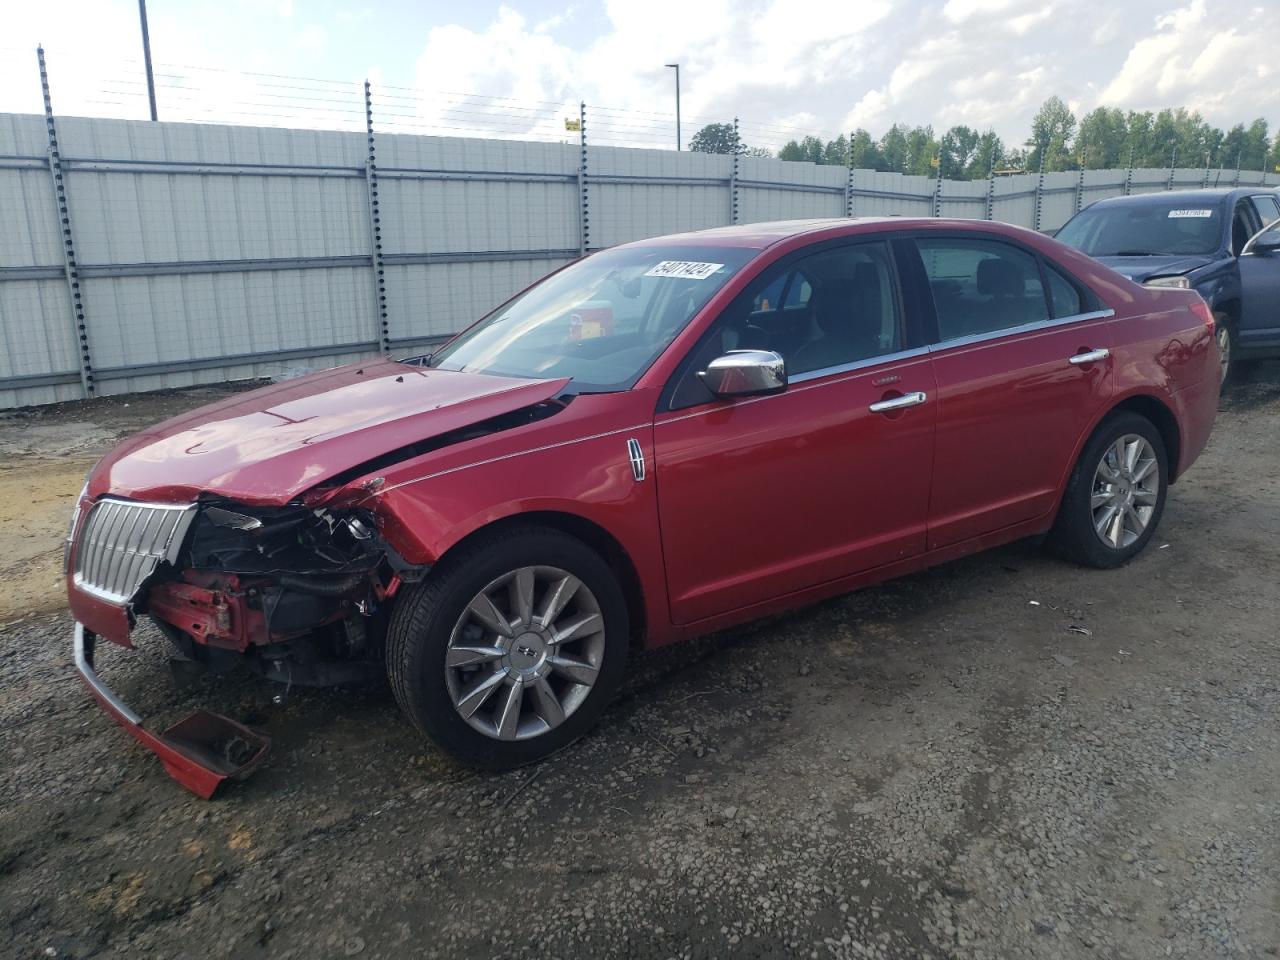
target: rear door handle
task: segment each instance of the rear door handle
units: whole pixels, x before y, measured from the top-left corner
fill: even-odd
[[[1069,362],[1074,365],[1082,365],[1097,362],[1108,358],[1110,354],[1108,348],[1101,348],[1073,355],[1069,358]]]
[[[927,399],[925,392],[913,392],[900,396],[870,404],[869,410],[874,413],[886,413],[925,403]]]

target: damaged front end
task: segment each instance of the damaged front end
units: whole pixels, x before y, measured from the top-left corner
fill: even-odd
[[[195,792],[207,798],[224,778],[245,775],[266,753],[267,740],[224,717],[199,712],[157,736],[99,680],[92,664],[97,635],[128,647],[136,617],[148,614],[176,649],[175,674],[204,669],[225,670],[241,664],[285,685],[324,685],[371,680],[382,676],[387,604],[404,582],[419,579],[426,569],[406,564],[380,534],[375,516],[369,510],[293,504],[271,507],[244,506],[212,497],[187,505],[155,504],[106,497],[80,508],[69,539],[68,561],[71,605],[77,620],[76,667],[102,706],[163,760],[169,772]]]
[[[386,603],[406,580],[420,579],[425,570],[406,564],[378,533],[375,516],[366,510],[313,509],[305,506],[247,507],[213,500],[200,503],[187,543],[168,575],[158,575],[137,608],[151,617],[187,659],[216,668],[240,661],[285,684],[322,685],[373,679],[381,675]]]

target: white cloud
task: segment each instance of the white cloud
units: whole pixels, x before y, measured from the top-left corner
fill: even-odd
[[[294,37],[294,45],[300,49],[313,54],[322,52],[328,44],[328,34],[325,28],[317,24],[308,24]]]
[[[827,138],[861,125],[878,135],[891,123],[993,127],[1012,144],[1023,140],[1037,105],[1056,93],[1081,113],[1102,105],[1141,110],[1186,105],[1222,127],[1261,115],[1280,122],[1280,97],[1272,36],[1273,8],[1251,0],[1134,0],[1101,7],[1093,0],[586,0],[533,15],[522,0],[509,0],[487,19],[441,23],[427,31],[413,66],[388,60],[370,65],[379,117],[389,129],[408,120],[499,135],[573,139],[561,121],[586,99],[595,142],[670,144],[674,130],[673,75],[663,64],[680,62],[685,139],[704,123],[741,117],[747,143],[773,145],[809,131]],[[122,61],[138,51],[134,0],[73,0],[73,19],[60,6],[19,4],[7,12],[0,47],[0,110],[40,110],[32,47],[38,38],[48,41],[55,106],[63,113],[144,116],[145,98],[137,66]],[[325,17],[290,0],[266,0],[253,42],[230,48],[190,15],[152,10],[152,33],[178,62],[282,74],[281,53],[311,76],[358,76],[370,53],[348,53],[345,34],[372,12],[363,0]],[[193,117],[252,121],[253,109],[235,115],[232,97],[257,106],[262,122],[288,123],[290,108],[309,126],[327,122],[322,97],[274,109],[289,94],[266,81],[220,73],[167,82]],[[255,5],[239,0],[228,5],[228,17],[254,17]],[[383,86],[383,73],[391,83],[412,84],[418,96]],[[344,117],[335,101],[333,124]],[[480,96],[442,96],[440,90]]]
[[[1218,9],[1211,17],[1203,0],[1193,0],[1190,4],[1155,19],[1155,32],[1134,42],[1118,71],[1098,96],[1099,103],[1144,111],[1177,104],[1199,110],[1221,123],[1250,120],[1256,115],[1270,113],[1274,119],[1280,104],[1280,92],[1270,78],[1275,74],[1274,56],[1268,18],[1253,10],[1252,22],[1223,17]]]

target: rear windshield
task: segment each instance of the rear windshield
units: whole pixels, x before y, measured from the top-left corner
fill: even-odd
[[[1224,236],[1223,211],[1221,201],[1197,202],[1184,200],[1156,199],[1139,204],[1122,204],[1102,205],[1081,211],[1055,237],[1091,256],[1140,256],[1174,254],[1212,254],[1220,248]]]
[[[427,363],[441,369],[543,379],[570,377],[577,392],[594,392],[628,389],[719,289],[757,254],[757,250],[732,247],[684,246],[644,246],[609,250],[592,255],[552,275],[502,307],[440,350]]]

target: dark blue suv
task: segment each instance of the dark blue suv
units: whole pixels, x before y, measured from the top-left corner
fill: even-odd
[[[1169,286],[1195,289],[1209,303],[1216,317],[1224,380],[1235,361],[1280,355],[1280,194],[1267,187],[1216,189],[1153,193],[1107,198],[1092,204],[1074,216],[1055,236],[1133,280],[1150,286]]]

